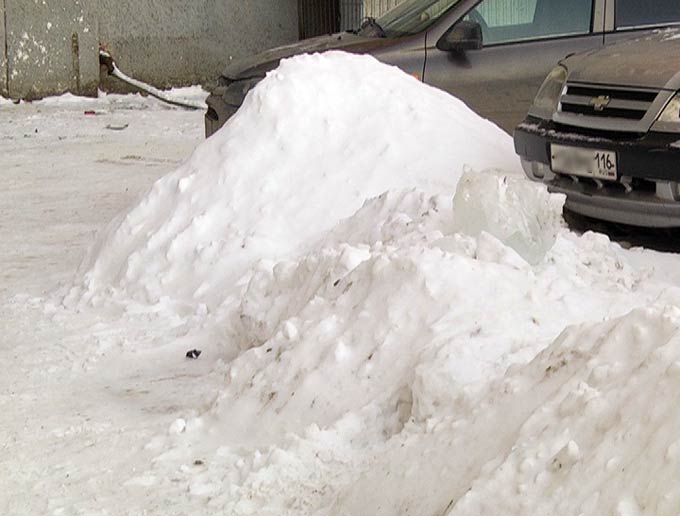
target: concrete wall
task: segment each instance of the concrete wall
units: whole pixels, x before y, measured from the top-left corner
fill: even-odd
[[[71,91],[87,94],[96,92],[99,74],[97,26],[97,0],[43,0],[39,2],[31,2],[24,0],[5,0],[5,16],[8,80],[9,96],[31,99],[50,94]]]
[[[5,0],[0,0],[0,95],[7,97],[8,95],[7,83],[8,75],[6,47],[5,22]]]
[[[69,91],[82,94],[94,93],[100,82],[98,51],[100,44],[111,52],[120,68],[129,75],[160,87],[213,82],[229,60],[282,44],[297,40],[298,30],[297,0],[12,0],[0,0],[0,27],[0,94],[14,98],[34,98]],[[105,80],[110,89],[124,89],[119,82]],[[5,42],[8,55],[3,59]]]
[[[299,33],[298,20],[298,0],[207,0],[211,8],[211,31],[214,36],[214,46],[211,53],[212,59],[211,67],[220,72],[229,60],[248,55],[273,47],[297,41]]]
[[[99,24],[101,44],[111,52],[120,68],[128,74],[158,86],[166,86],[214,80],[230,58],[242,56],[297,40],[297,0],[99,0],[100,13]]]

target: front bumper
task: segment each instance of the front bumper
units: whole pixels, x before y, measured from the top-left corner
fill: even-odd
[[[205,117],[205,121],[206,137],[208,138],[218,130],[236,113],[243,103],[249,91],[259,83],[264,77],[256,76],[255,77],[236,79],[230,79],[226,77],[220,77],[218,80],[218,86],[213,91],[206,101],[208,105],[208,110]]]
[[[527,176],[532,180],[544,182],[551,192],[567,194],[566,208],[582,215],[608,221],[643,227],[680,227],[680,134],[648,133],[640,135],[609,133],[604,137],[596,132],[558,125],[552,122],[529,117],[516,128],[514,136],[515,149],[520,157]],[[571,146],[613,151],[617,154],[619,179],[615,182],[597,180],[560,174],[552,172],[550,147],[553,143]]]
[[[206,100],[208,107],[208,109],[205,115],[205,132],[206,138],[208,138],[222,127],[230,117],[234,115],[240,106],[231,105],[225,102],[222,96],[212,93]]]

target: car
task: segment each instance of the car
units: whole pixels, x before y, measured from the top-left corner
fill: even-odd
[[[366,19],[359,30],[310,39],[232,62],[224,70],[207,102],[209,107],[205,117],[206,136],[215,133],[240,107],[248,91],[284,58],[303,53],[320,52],[333,49],[372,55],[383,62],[397,66],[428,84],[444,90],[460,98],[481,115],[492,120],[509,133],[523,118],[545,76],[559,59],[568,54],[601,48],[605,44],[651,28],[680,22],[678,0],[655,0],[651,2],[636,0],[405,0],[378,19]]]
[[[680,228],[680,29],[667,29],[633,40],[607,46],[599,50],[571,56],[563,60],[548,75],[525,119],[516,129],[514,135],[515,149],[529,178],[546,184],[550,191],[566,195],[566,214],[577,217],[576,226],[590,219],[640,228]]]

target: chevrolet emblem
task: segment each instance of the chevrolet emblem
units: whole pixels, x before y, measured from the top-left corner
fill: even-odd
[[[600,112],[604,110],[611,102],[611,97],[602,95],[604,96],[599,96],[591,99],[590,104],[594,109],[595,111]]]

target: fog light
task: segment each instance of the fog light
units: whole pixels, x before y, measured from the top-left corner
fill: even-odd
[[[534,176],[539,179],[543,179],[545,176],[545,168],[543,164],[534,162],[533,164],[532,162],[532,171]]]

